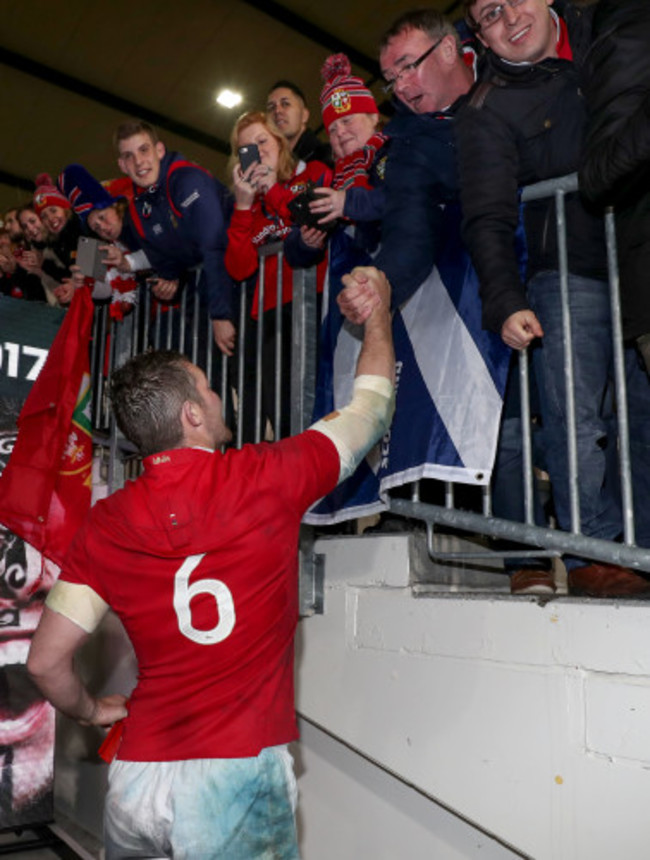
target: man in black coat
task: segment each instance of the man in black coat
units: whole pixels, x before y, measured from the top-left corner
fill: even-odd
[[[586,58],[584,90],[589,112],[588,130],[580,176],[581,190],[597,204],[614,206],[616,211],[618,254],[621,281],[623,330],[625,339],[635,339],[650,373],[650,291],[648,281],[650,266],[650,64],[647,59],[650,48],[650,4],[645,0],[601,0],[594,16],[593,44]]]
[[[546,465],[551,478],[558,524],[567,531],[574,527],[568,475],[565,367],[554,200],[526,204],[524,215],[527,272],[522,276],[517,250],[521,186],[569,174],[578,168],[587,115],[580,87],[580,68],[591,39],[591,21],[594,9],[560,1],[551,10],[551,0],[465,0],[467,20],[487,49],[479,79],[456,119],[464,221],[463,233],[481,281],[485,326],[497,332],[513,349],[523,349],[536,342],[532,357],[541,403]],[[617,444],[610,398],[612,367],[611,323],[602,219],[588,210],[576,193],[566,197],[569,297],[572,319],[574,378],[577,424],[578,495],[581,533],[590,537],[615,540],[623,530],[616,463]],[[650,520],[644,513],[648,496],[646,426],[650,413],[650,388],[632,354],[627,356],[632,437],[639,449],[633,452],[633,475],[637,491],[637,541],[643,545],[650,544]],[[600,596],[641,594],[650,591],[646,578],[620,567],[566,557],[571,591]]]

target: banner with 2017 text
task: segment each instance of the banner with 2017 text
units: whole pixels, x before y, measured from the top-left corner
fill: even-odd
[[[58,573],[56,566],[44,561],[39,553],[3,526],[0,526],[0,830],[46,821],[52,819],[52,792],[54,729],[54,710],[42,698],[27,676],[25,665],[31,635],[39,620],[46,594]],[[47,357],[48,350],[63,320],[63,311],[39,304],[0,296],[0,474],[4,470],[16,440],[18,414]]]

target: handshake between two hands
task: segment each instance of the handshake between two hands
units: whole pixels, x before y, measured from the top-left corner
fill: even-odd
[[[356,325],[364,324],[377,308],[384,308],[386,312],[390,313],[390,285],[384,273],[373,267],[357,267],[349,274],[342,277],[344,288],[338,296],[337,301],[342,314],[350,322]]]

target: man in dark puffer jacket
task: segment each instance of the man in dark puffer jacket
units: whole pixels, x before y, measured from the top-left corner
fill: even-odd
[[[650,47],[650,3],[646,0],[600,0],[594,19],[593,43],[586,60],[584,90],[590,117],[580,177],[581,188],[590,199],[602,205],[613,205],[616,211],[624,338],[636,339],[650,373],[650,137],[650,63],[647,58]]]
[[[546,200],[527,205],[524,214],[529,268],[523,285],[514,244],[519,214],[519,187],[570,173],[578,168],[587,114],[580,89],[580,67],[590,41],[593,8],[558,1],[552,11],[549,0],[465,0],[467,19],[488,49],[480,77],[456,119],[465,238],[481,281],[485,323],[515,349],[523,349],[540,337],[532,356],[541,402],[546,456],[560,528],[572,529],[568,475],[564,359],[554,201]],[[589,212],[575,193],[566,199],[570,307],[572,312],[578,452],[580,529],[587,536],[615,540],[621,532],[622,520],[616,473],[616,438],[611,410],[607,407],[612,368],[611,328],[602,218]],[[647,492],[648,447],[642,444],[650,414],[650,384],[632,355],[628,355],[628,384],[630,389],[632,437],[640,446],[633,454],[634,483],[640,492],[637,521],[639,543],[650,544],[650,519],[643,514]],[[565,559],[571,591],[603,596],[640,594],[650,591],[647,579],[617,566],[591,563],[574,557]]]

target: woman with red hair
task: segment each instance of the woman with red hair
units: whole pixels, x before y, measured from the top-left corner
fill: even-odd
[[[283,306],[283,331],[290,331],[290,312],[293,284],[293,267],[307,267],[322,259],[326,232],[304,226],[299,228],[295,225],[289,205],[292,200],[314,186],[329,185],[332,172],[324,163],[296,161],[285,138],[265,113],[249,112],[238,118],[231,136],[231,165],[235,205],[228,231],[228,245],[225,256],[226,269],[236,281],[244,281],[256,275],[259,267],[258,252],[261,246],[274,242],[290,240],[282,259],[281,288],[278,302],[278,257],[268,257],[265,266],[265,287],[263,304],[260,300],[259,280],[256,284],[251,315],[264,326],[263,399],[265,415],[271,419],[275,398],[274,346],[275,340],[275,315],[267,313],[279,305]],[[281,372],[282,404],[281,428],[275,428],[275,435],[286,435],[289,430],[289,399],[290,353],[284,348]],[[237,156],[240,146],[257,146],[259,159],[243,169]],[[250,347],[252,338],[246,339]]]

